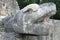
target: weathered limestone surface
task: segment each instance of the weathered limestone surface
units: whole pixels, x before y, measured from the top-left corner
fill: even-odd
[[[13,40],[22,40],[22,39],[25,39],[25,40],[33,40],[34,39],[34,40],[38,40],[39,39],[40,40],[41,39],[41,40],[47,40],[48,39],[48,37],[50,37],[50,36],[47,37],[47,36],[41,36],[39,38],[35,36],[25,36],[25,37],[18,37],[17,39],[15,36],[17,35],[14,35],[14,34],[9,34],[9,33],[7,33],[8,35],[12,35],[7,37],[12,37],[12,39],[10,38],[11,40],[13,39]],[[53,37],[52,38],[53,40],[60,40],[60,20],[53,20],[53,23],[54,23],[54,31],[53,31]],[[6,38],[6,33],[3,32],[1,33],[0,31],[0,35],[3,35],[3,36],[0,37],[1,38],[1,40],[3,39],[4,35],[5,35]],[[51,31],[52,31],[52,30]],[[14,37],[13,36],[14,36]],[[2,38],[1,37],[2,37]],[[15,38],[16,38],[16,39]]]
[[[10,16],[16,14],[18,12],[19,8],[18,4],[16,0],[0,0],[0,24],[1,24],[1,23],[2,19],[6,17],[6,16]],[[2,28],[1,25],[0,26],[0,30],[2,31],[4,29],[2,25]]]
[[[54,31],[53,31],[53,37],[52,38],[53,40],[60,40],[59,36],[60,37],[60,20],[52,20],[54,24]],[[47,40],[50,36],[47,37],[47,36],[41,36],[39,38],[34,36],[17,37],[19,38],[13,39],[13,40],[23,40],[24,38],[25,40],[33,40],[34,39],[34,40],[38,40],[39,39],[40,40],[41,39],[41,40]],[[0,35],[4,35],[5,34],[6,35],[4,32],[0,33]],[[4,36],[1,36],[1,37],[4,37]],[[11,33],[10,35],[12,35]],[[13,38],[15,38],[15,37],[13,37]],[[13,36],[15,36],[13,35]],[[52,31],[52,30],[51,30]],[[9,35],[9,34],[8,34]],[[9,36],[8,36],[9,37]],[[12,36],[11,36],[12,37]],[[2,39],[1,39],[2,40]],[[12,39],[11,40],[12,40]]]
[[[43,6],[43,4],[41,4],[42,6],[41,8],[37,9],[37,11],[32,11],[31,10],[27,12],[24,13],[23,10],[20,11],[16,15],[9,16],[6,18],[3,19],[4,26],[6,28],[6,31],[8,31],[9,32],[9,28],[11,32],[11,28],[12,28],[12,31],[18,32],[17,33],[38,34],[39,36],[40,34],[48,34],[49,33],[49,26],[50,24],[48,24],[48,21],[49,19],[48,18],[56,13],[56,7],[54,3],[47,3]],[[44,20],[47,17],[47,21]],[[49,8],[50,10],[46,9]],[[28,5],[28,7],[31,7]],[[45,10],[42,10],[44,8]],[[42,22],[39,22],[39,21],[42,21]],[[48,26],[48,27],[45,27]],[[46,8],[46,7],[48,7]],[[28,9],[29,10],[29,8]],[[36,15],[36,14],[38,14]],[[36,23],[36,22],[38,22]],[[51,26],[53,26],[51,25]],[[39,6],[39,5],[38,5]],[[53,8],[53,9],[52,8]],[[32,9],[33,10],[33,9]],[[27,11],[27,10],[26,10]],[[31,11],[31,12],[30,12]],[[43,13],[43,14],[42,14]],[[42,20],[43,20],[43,21]],[[47,24],[46,24],[47,23]]]
[[[54,27],[55,25],[54,30],[54,38],[52,39],[56,40],[60,40],[60,20],[55,20]]]
[[[14,33],[12,33],[0,32],[0,40],[16,40],[15,37]]]
[[[0,0],[0,16],[6,16],[16,14],[14,13],[18,12],[19,8],[18,4],[16,0]]]
[[[48,21],[46,21],[46,18],[50,17],[51,16],[55,14],[56,11],[56,9],[55,9],[55,4],[52,3],[46,3],[46,4],[38,5],[36,6],[38,8],[34,9],[35,7],[34,3],[32,6],[30,5],[31,7],[27,6],[20,11],[19,11],[19,7],[17,3],[16,0],[0,0],[0,16],[1,17],[0,20],[2,20],[4,18],[3,23],[4,23],[4,27],[2,26],[3,28],[2,29],[0,28],[2,32],[0,32],[0,40],[51,40],[54,39],[54,40],[59,40],[59,38],[60,36],[59,36],[60,34],[59,34],[60,32],[59,32],[60,29],[59,29],[59,26],[60,26],[59,24],[60,24],[60,21],[54,21],[54,20],[52,20],[51,21],[47,19]],[[38,34],[38,35],[49,34],[48,36],[31,36],[31,35],[27,36],[27,35],[18,35],[18,33],[27,33],[27,34]],[[33,23],[30,24],[31,20],[27,20],[30,19],[30,18],[34,20],[32,21]],[[37,21],[38,20],[39,23],[34,24],[36,20]],[[29,14],[29,13],[32,13],[32,15]],[[49,10],[47,8],[51,8]],[[53,25],[49,25],[49,23]],[[44,11],[43,9],[45,9]],[[29,10],[28,12],[27,10]],[[25,12],[25,14],[23,12]],[[49,14],[51,12],[51,14]],[[41,14],[42,12],[43,14]],[[6,16],[8,16],[7,18]],[[42,19],[42,21],[40,19]],[[44,22],[42,22],[44,20]],[[12,32],[14,32],[13,34]],[[48,7],[46,8],[46,7]],[[52,9],[52,8],[54,8]],[[26,14],[28,14],[26,15]],[[48,14],[46,15],[46,14]],[[34,17],[34,16],[36,16]],[[23,18],[23,17],[25,17]],[[44,19],[45,18],[45,20]],[[26,26],[28,26],[26,27]],[[3,32],[3,31],[5,31]],[[34,5],[34,6],[33,5]],[[34,7],[34,8],[33,7]],[[38,9],[39,9],[39,10]],[[19,12],[18,11],[19,11]],[[16,14],[17,13],[17,14]],[[40,14],[39,13],[40,13]],[[37,14],[37,15],[36,14]],[[11,16],[12,15],[12,16]],[[46,16],[47,16],[47,17]],[[6,18],[5,18],[6,17]],[[33,17],[33,18],[32,18]],[[43,19],[42,18],[43,18]],[[30,22],[29,21],[30,21]],[[40,21],[40,22],[39,22]],[[1,23],[1,22],[0,22]],[[41,22],[41,23],[40,23]],[[24,26],[23,25],[24,25]],[[23,26],[23,27],[22,26]],[[52,35],[52,36],[51,36]],[[19,37],[18,37],[19,36]]]
[[[31,16],[30,20],[33,22],[39,20],[37,21],[40,21],[46,18],[47,17],[49,17],[55,14],[56,12],[56,5],[53,3],[45,3],[40,5],[36,4],[38,5],[34,4],[31,4],[22,9],[23,12],[27,12],[29,10],[30,13],[29,14],[27,13],[30,17]],[[32,9],[35,8],[36,8],[37,9]],[[31,6],[32,5],[34,6]],[[36,6],[37,7],[35,7],[35,6]],[[48,9],[47,10],[47,8],[48,8]],[[26,14],[25,15],[26,17]],[[38,19],[38,18],[39,18],[40,19]]]
[[[7,16],[15,15],[18,11],[19,9],[20,11],[18,4],[16,0],[0,0],[0,40],[16,40],[15,34],[11,32],[10,34],[10,32],[8,33],[7,34],[4,30],[4,28],[2,24],[2,19],[6,17]]]
[[[49,20],[49,17],[55,14],[56,11],[56,7],[55,4],[52,3],[46,3],[45,5],[41,5],[43,7],[39,8],[39,10],[37,9],[37,11],[32,11],[30,10],[30,11],[28,11],[26,10],[26,12],[23,12],[23,10],[19,11],[16,15],[9,16],[3,19],[4,27],[5,27],[5,30],[6,32],[15,32],[15,33],[22,33],[22,34],[25,34],[25,37],[24,38],[25,38],[26,36],[28,37],[27,35],[31,35],[31,34],[38,34],[39,36],[37,36],[37,38],[35,40],[37,39],[37,40],[40,40],[41,39],[41,40],[44,40],[44,39],[42,39],[44,37],[46,39],[46,37],[44,37],[45,34],[47,36],[46,34],[50,34],[48,35],[49,37],[48,38],[50,40],[51,37],[50,36],[53,32],[50,32],[54,30],[51,30],[52,27],[54,27],[53,24],[51,20]],[[29,37],[31,40],[34,39],[35,37],[33,37],[31,38],[30,36]],[[47,9],[47,8],[50,8],[50,10]],[[39,19],[44,18],[42,20]],[[28,10],[29,10],[29,7],[28,7]],[[42,10],[44,8],[45,10]],[[43,35],[42,37],[41,35]],[[46,8],[46,7],[48,7]],[[39,13],[41,13],[39,14]],[[42,13],[44,13],[42,14]],[[34,18],[34,17],[36,17]],[[22,38],[22,36],[21,37]],[[22,39],[22,40],[24,40]],[[52,9],[53,8],[53,9]],[[33,10],[33,9],[32,9]],[[37,15],[36,14],[37,14]],[[24,36],[24,35],[23,35]]]

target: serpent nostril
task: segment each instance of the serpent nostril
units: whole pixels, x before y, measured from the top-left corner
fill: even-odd
[[[3,5],[4,6],[5,6],[4,2]]]

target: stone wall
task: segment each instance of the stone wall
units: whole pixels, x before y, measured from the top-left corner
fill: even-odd
[[[16,0],[0,0],[0,24],[1,24],[2,19],[6,17],[6,16],[10,16],[16,14],[16,11],[17,13],[20,9]],[[0,25],[0,35],[0,40],[16,40],[16,38],[14,33],[8,33],[4,32],[4,28],[3,25]]]
[[[19,9],[20,11],[18,4],[16,0],[0,0],[0,24],[2,20],[2,19],[6,17],[6,16],[10,16],[16,14],[16,11],[17,13]],[[0,31],[3,31],[4,28],[0,26]]]
[[[11,15],[15,14],[19,9],[19,8],[18,4],[16,0],[0,0],[0,16],[4,16]]]
[[[54,33],[53,40],[60,40],[60,20],[56,20],[54,24],[55,24],[54,27],[55,25],[54,29]]]

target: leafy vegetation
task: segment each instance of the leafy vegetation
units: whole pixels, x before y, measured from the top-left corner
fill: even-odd
[[[25,7],[25,6],[30,4],[38,2],[35,0],[17,0],[19,5],[21,9]]]

